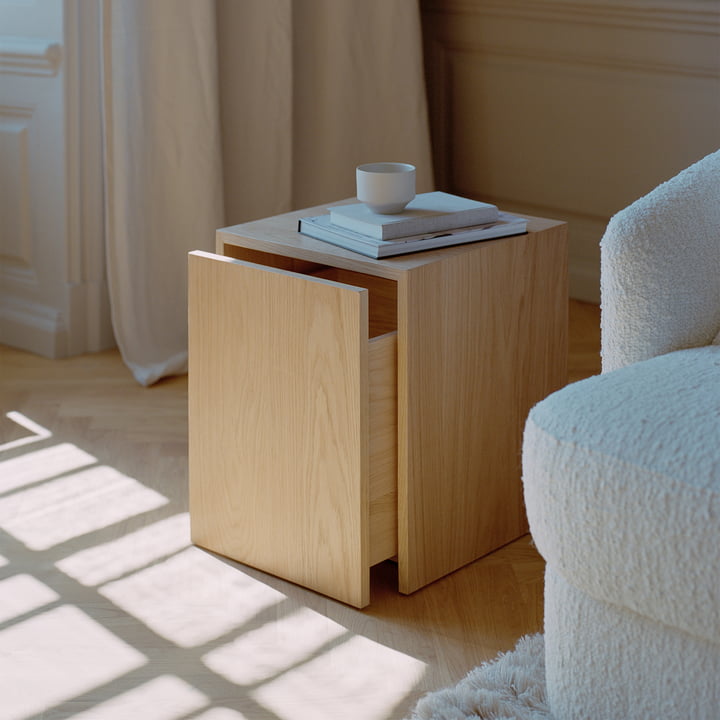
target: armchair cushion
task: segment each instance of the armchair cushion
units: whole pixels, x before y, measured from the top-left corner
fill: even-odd
[[[626,608],[650,619],[720,644],[720,554],[716,546],[720,531],[720,346],[709,346],[669,353],[567,386],[533,408],[527,421],[523,454],[526,502],[532,533],[538,548],[554,571],[575,587],[602,602]]]

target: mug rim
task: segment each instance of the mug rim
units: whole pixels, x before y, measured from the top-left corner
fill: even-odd
[[[389,162],[377,162],[373,163],[368,163],[357,166],[357,171],[362,172],[388,174],[393,173],[408,173],[416,170],[415,166],[409,163]]]

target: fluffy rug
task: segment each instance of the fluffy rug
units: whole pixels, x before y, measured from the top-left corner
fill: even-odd
[[[545,689],[544,645],[542,633],[521,638],[512,652],[500,654],[494,661],[484,664],[473,670],[455,686],[425,695],[417,704],[409,720],[553,720],[547,705]]]

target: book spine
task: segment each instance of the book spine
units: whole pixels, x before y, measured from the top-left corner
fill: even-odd
[[[375,259],[379,257],[377,246],[356,242],[345,236],[339,236],[311,222],[305,222],[301,219],[298,223],[298,231],[302,234],[334,245],[341,248],[350,250]]]

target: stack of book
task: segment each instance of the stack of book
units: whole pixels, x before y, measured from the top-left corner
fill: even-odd
[[[438,191],[416,195],[403,212],[394,215],[376,214],[360,203],[330,207],[327,214],[299,219],[298,232],[373,258],[380,258],[465,243],[474,242],[523,233],[527,231],[527,222],[525,218],[500,211],[493,205]]]

